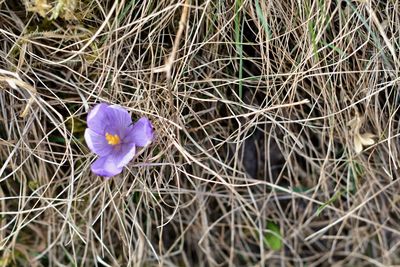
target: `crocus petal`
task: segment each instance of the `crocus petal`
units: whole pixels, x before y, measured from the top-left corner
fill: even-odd
[[[114,176],[122,172],[122,167],[120,167],[116,166],[115,161],[111,158],[108,156],[104,157],[99,157],[91,166],[91,171],[100,176],[107,177],[109,177]]]
[[[108,120],[106,112],[105,112],[108,106],[107,104],[103,103],[96,105],[89,113],[87,119],[87,124],[90,129],[99,134],[104,134],[104,130],[107,125]]]
[[[116,135],[117,133],[123,139],[127,128],[132,124],[132,120],[131,117],[127,111],[123,108],[117,105],[110,105],[105,111],[108,118],[109,127],[111,132],[114,131]]]
[[[112,146],[108,144],[108,143],[104,135],[100,135],[88,127],[85,131],[84,136],[86,142],[90,150],[100,156],[105,156],[111,153],[113,150]]]
[[[121,145],[119,149],[115,149],[113,153],[109,155],[110,160],[113,160],[115,164],[118,168],[121,168],[128,164],[133,158],[135,155],[136,148],[134,143],[125,143]]]
[[[153,128],[152,124],[151,123],[148,119],[144,117],[140,119],[131,127],[125,140],[135,143],[138,146],[142,147],[146,146],[151,143],[154,137]]]

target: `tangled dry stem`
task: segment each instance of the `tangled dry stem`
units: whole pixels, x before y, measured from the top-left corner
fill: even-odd
[[[400,18],[398,1],[248,1],[85,1],[74,1],[75,12],[69,17],[52,18],[51,5],[45,13],[26,12],[25,5],[14,1],[0,1],[0,228],[1,266],[9,266],[357,266],[386,266],[400,264],[399,155],[399,61],[397,57]],[[88,110],[98,102],[115,103],[126,107],[135,118],[148,116],[155,125],[157,140],[148,148],[140,151],[132,164],[119,176],[109,180],[94,176],[89,167],[94,158],[82,139]],[[265,240],[268,221],[278,225],[283,244],[279,250],[271,250]],[[355,135],[373,135],[375,144],[355,149]],[[361,117],[356,133],[349,124],[358,113]]]

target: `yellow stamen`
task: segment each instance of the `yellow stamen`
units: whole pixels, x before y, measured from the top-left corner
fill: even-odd
[[[120,144],[120,139],[118,135],[117,134],[113,135],[112,135],[108,133],[106,133],[106,137],[105,135],[107,142],[108,140],[108,144],[112,145],[116,145]]]

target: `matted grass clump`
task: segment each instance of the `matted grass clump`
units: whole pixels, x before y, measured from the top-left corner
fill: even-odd
[[[400,17],[398,1],[306,0],[167,1],[17,0],[0,0],[0,266],[383,266],[400,265],[399,98],[399,26]],[[121,105],[130,112],[134,121],[144,116],[153,122],[156,137],[150,146],[141,150],[121,174],[107,180],[92,173],[89,167],[95,158],[84,141],[87,114],[94,105],[102,102]]]

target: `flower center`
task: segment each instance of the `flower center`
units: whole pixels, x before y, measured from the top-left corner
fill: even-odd
[[[108,141],[108,144],[112,145],[116,145],[120,144],[120,139],[118,135],[117,134],[113,135],[112,135],[108,133],[106,133],[105,138],[106,136],[106,140]]]

